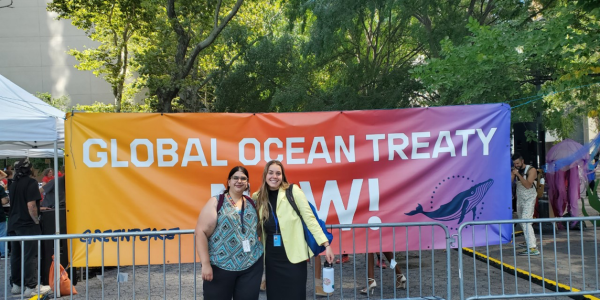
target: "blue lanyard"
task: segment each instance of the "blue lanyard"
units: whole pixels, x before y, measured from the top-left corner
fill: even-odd
[[[270,202],[269,201],[269,205],[271,212],[272,216],[276,224],[276,232],[275,232],[277,235],[278,231],[278,221],[276,216],[275,216],[273,208]]]
[[[242,206],[240,214],[241,225],[242,233],[245,234],[244,223],[244,213],[245,205],[243,197],[242,199]]]

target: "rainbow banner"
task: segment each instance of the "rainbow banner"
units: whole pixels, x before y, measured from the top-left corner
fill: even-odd
[[[512,218],[510,175],[510,108],[504,104],[366,111],[245,114],[213,113],[191,114],[159,114],[75,113],[66,120],[67,214],[68,234],[194,229],[200,211],[208,199],[224,189],[229,169],[241,164],[249,170],[252,192],[260,187],[263,169],[267,161],[275,159],[284,162],[288,180],[299,185],[327,224],[373,224],[372,229],[342,230],[342,238],[334,231],[333,250],[347,253],[353,251],[352,236],[356,237],[356,253],[364,253],[367,242],[369,252],[378,251],[380,242],[384,251],[426,248],[446,248],[446,239],[442,230],[399,229],[383,228],[381,242],[377,223],[441,222],[454,234],[462,222],[508,219]],[[73,266],[85,266],[87,250],[90,266],[100,265],[103,250],[105,265],[117,265],[117,243],[119,248],[119,265],[131,265],[134,239],[136,263],[147,263],[149,246],[151,263],[163,263],[163,246],[167,263],[178,263],[180,241],[182,263],[194,260],[192,237],[165,236],[157,238],[138,237],[132,238],[81,239],[73,243]],[[503,237],[487,238],[491,244],[509,240],[511,231],[503,229]],[[471,242],[468,236],[464,241],[468,247]]]

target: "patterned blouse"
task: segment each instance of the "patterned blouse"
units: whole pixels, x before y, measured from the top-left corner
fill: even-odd
[[[257,230],[258,214],[254,207],[246,200],[244,204],[243,223],[244,230],[242,230],[241,213],[230,202],[225,199],[219,213],[218,211],[217,225],[213,233],[208,240],[208,246],[210,261],[211,264],[225,270],[232,271],[239,271],[247,269],[253,265],[263,254],[263,246],[258,239]],[[248,239],[250,247],[250,252],[244,252],[242,242]]]

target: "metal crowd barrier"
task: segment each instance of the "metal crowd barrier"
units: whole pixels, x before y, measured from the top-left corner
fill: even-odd
[[[463,253],[458,255],[460,291],[460,299],[509,299],[513,298],[526,299],[545,297],[567,297],[600,294],[598,263],[598,239],[596,223],[600,224],[600,217],[571,217],[567,218],[549,218],[524,220],[486,221],[465,222],[458,228],[458,249]],[[515,233],[521,229],[517,224],[532,223],[536,238],[539,255],[519,255],[519,253],[528,249],[518,245],[525,241],[525,237],[517,237]],[[479,241],[486,241],[482,245],[463,248],[463,240],[468,238],[475,239],[475,227],[485,228],[486,237],[478,236]],[[494,232],[501,236],[505,234],[510,240],[506,243],[499,245],[492,245],[488,242],[489,232]],[[463,256],[472,256],[472,262],[463,263]],[[578,229],[571,229],[569,223],[578,225]],[[560,223],[566,229],[556,230]],[[588,227],[584,230],[584,222],[589,222]]]
[[[351,242],[353,251],[348,253],[351,262],[334,265],[335,283],[334,293],[324,297],[317,297],[314,276],[316,266],[314,257],[308,270],[307,297],[313,299],[495,299],[575,296],[599,294],[598,245],[597,230],[593,223],[600,221],[599,217],[467,222],[459,227],[456,235],[450,235],[448,228],[438,222],[422,223],[367,224],[328,226],[338,244],[340,253],[345,245]],[[200,299],[202,294],[199,262],[181,263],[181,236],[193,235],[194,230],[167,230],[169,231],[101,233],[12,237],[0,238],[1,243],[33,241],[38,243],[38,257],[40,257],[41,240],[66,240],[72,250],[73,239],[99,239],[101,246],[101,265],[96,276],[88,263],[89,255],[86,248],[86,267],[80,268],[81,280],[75,287],[80,295],[65,294],[60,296],[72,299]],[[384,263],[382,246],[386,238],[383,232],[391,232],[393,261],[399,265],[407,279],[406,289],[396,289],[396,271],[375,267],[374,274],[377,286],[372,293],[361,294],[360,289],[368,286],[367,254],[357,252],[357,245],[366,252],[379,254]],[[514,241],[520,242],[525,240],[515,235],[516,224],[532,222],[537,230],[539,256],[517,256],[518,249]],[[166,238],[162,239],[162,264],[150,264],[150,237],[173,236],[179,251],[179,261],[168,262],[166,258]],[[104,266],[104,238],[116,238],[117,248],[117,266]],[[7,258],[0,265],[0,277],[4,282],[0,297],[15,299],[11,294],[9,263]],[[135,261],[136,247],[148,248],[148,264],[120,265],[120,257],[130,256]],[[577,221],[581,229],[584,222],[592,222],[585,231],[569,229],[557,231],[556,224]],[[119,243],[125,237],[147,236],[147,242],[132,238],[132,252],[119,250]],[[462,248],[474,234],[476,226],[482,226],[485,237],[478,231],[478,245],[467,248]],[[493,244],[487,241],[491,233],[505,237],[504,244]],[[67,268],[71,281],[76,274],[74,268]],[[409,249],[409,239],[413,242],[418,241],[418,247]],[[435,251],[428,243],[446,246]],[[132,275],[125,282],[118,279],[124,274]],[[38,260],[38,286],[40,283],[40,261]],[[471,257],[473,262],[464,263],[465,257]],[[455,280],[452,287],[452,276],[458,279],[458,288]],[[73,254],[70,250],[67,254],[71,262]],[[453,258],[451,253],[458,253],[458,260]],[[452,293],[452,288],[459,289],[460,293]],[[260,299],[266,299],[265,293],[261,292]],[[403,242],[397,241],[396,236],[403,237]],[[452,249],[458,242],[458,252]],[[22,294],[19,299],[30,299]],[[552,225],[543,226],[544,222]]]
[[[321,299],[451,299],[450,245],[452,241],[449,237],[448,229],[440,223],[434,222],[416,222],[414,223],[359,224],[353,225],[336,225],[328,226],[334,237],[334,241],[342,241],[338,244],[340,254],[344,244],[352,243],[353,251],[348,254],[352,262],[344,264],[341,255],[335,255],[341,261],[334,268],[335,291],[329,296],[318,298]],[[382,264],[378,267],[374,267],[375,280],[377,285],[372,294],[368,293],[364,295],[360,294],[360,290],[368,285],[368,271],[366,265],[366,253],[357,253],[356,248],[357,243],[366,243],[366,252],[380,255],[377,260],[384,263],[388,261],[383,258],[382,244],[383,238],[382,231],[385,227],[391,229],[393,249],[392,248],[393,261],[397,262],[406,278],[406,290],[396,289],[396,270],[388,263],[388,267],[395,270],[386,270],[384,275]],[[423,249],[424,240],[420,234],[431,231],[431,243],[438,239],[444,241],[445,249]],[[418,239],[418,250],[408,251],[409,245],[408,240],[413,238],[408,229],[413,229],[418,232],[414,239]],[[308,276],[313,278],[311,285],[307,287],[307,295],[312,295],[312,299],[317,299],[314,288],[315,277],[309,272]],[[396,235],[403,235],[406,240],[403,251],[399,251],[397,247]],[[350,230],[352,234],[352,241],[342,240],[342,230]],[[355,234],[360,231],[365,231],[365,240],[357,240]],[[368,232],[373,232],[374,230],[377,236],[374,240],[370,240]],[[439,228],[443,233],[435,233],[435,228]],[[317,267],[312,258],[312,270]],[[436,286],[436,281],[442,281],[441,285]],[[379,250],[370,251],[371,247]],[[430,262],[430,267],[424,266]],[[321,261],[326,260],[322,255]],[[437,263],[436,258],[442,262]]]
[[[181,258],[181,235],[194,235],[193,244],[195,254],[195,241],[194,230],[168,230],[160,231],[76,234],[27,236],[12,236],[0,238],[0,243],[5,243],[6,247],[10,241],[20,242],[23,250],[23,243],[27,241],[36,241],[38,247],[37,284],[39,292],[41,273],[41,241],[48,240],[67,240],[69,244],[69,262],[72,262],[72,247],[74,239],[99,239],[101,244],[101,265],[99,269],[101,273],[97,277],[101,282],[91,283],[88,250],[86,242],[86,264],[85,271],[82,270],[82,278],[85,277],[85,290],[81,290],[80,285],[74,286],[78,291],[78,295],[74,297],[72,288],[67,295],[52,294],[54,299],[60,296],[71,299],[78,298],[93,299],[128,299],[145,298],[150,299],[161,295],[163,299],[188,298],[192,294],[195,300],[197,296],[197,262],[187,264],[187,269],[192,269],[191,280],[192,292],[183,296],[182,281],[183,276]],[[145,269],[140,265],[121,266],[119,262],[122,254],[119,250],[120,241],[127,237],[147,237],[147,243],[137,242],[147,244],[148,250],[148,263],[146,268],[147,278],[147,293],[141,297],[136,297],[136,283],[140,284],[135,272],[140,273],[140,269]],[[125,271],[132,271],[131,290],[131,295],[122,295],[121,286],[121,281],[117,278],[115,286],[105,287],[105,271],[108,267],[104,265],[104,243],[105,238],[116,238],[117,248],[117,255],[116,278]],[[163,238],[163,265],[150,265],[150,245],[151,237],[159,237],[174,236],[179,240],[179,259],[177,264],[169,264],[169,272],[167,272],[166,250],[165,246],[167,238]],[[11,295],[11,288],[9,278],[9,259],[5,258],[3,266],[4,270],[3,298],[8,300]],[[172,281],[177,280],[177,297],[167,296],[167,280]],[[30,299],[31,295],[22,295],[25,289],[23,285],[24,277],[22,272],[20,299]],[[136,242],[136,238],[132,240],[132,253],[122,255],[131,255],[134,261]],[[161,287],[152,285],[159,281],[162,285],[162,293],[155,291]],[[74,269],[69,267],[69,277],[73,281]],[[23,270],[24,252],[22,249],[21,254],[21,270]],[[55,289],[59,290],[58,281],[55,281]],[[152,275],[161,274],[162,266],[162,278]],[[168,273],[174,272],[178,274],[174,276]]]

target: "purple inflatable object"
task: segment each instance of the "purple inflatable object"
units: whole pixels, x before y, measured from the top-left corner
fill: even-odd
[[[580,178],[587,181],[587,176],[580,176],[580,172],[587,170],[587,165],[589,158],[589,150],[582,145],[570,139],[566,139],[552,147],[546,155],[546,160],[548,172],[546,174],[546,183],[548,187],[548,196],[555,216],[559,217],[568,212],[574,217],[579,215],[578,202],[580,195]],[[570,163],[564,166],[558,166],[556,162],[560,160],[565,161],[565,157],[578,156],[568,160]]]

